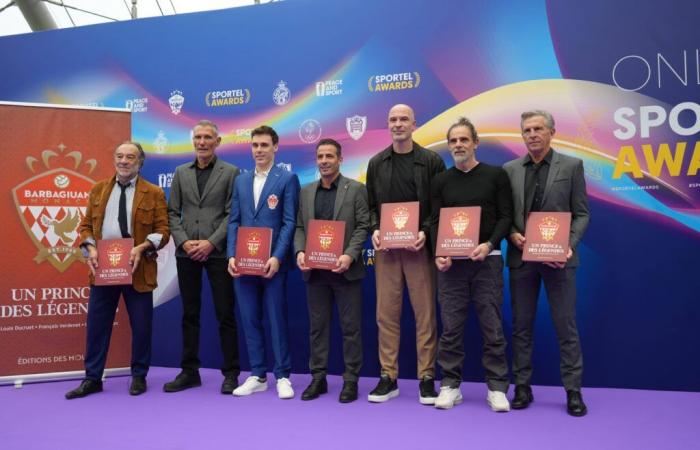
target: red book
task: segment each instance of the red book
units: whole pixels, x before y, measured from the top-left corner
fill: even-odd
[[[239,227],[237,237],[235,261],[238,272],[244,275],[264,275],[264,267],[271,255],[272,228],[258,227]]]
[[[571,218],[571,212],[531,212],[527,219],[525,236],[526,240],[523,251],[522,261],[549,262],[567,262],[566,254],[569,248],[569,242]]]
[[[128,285],[132,284],[132,267],[129,263],[130,253],[134,246],[133,239],[128,238],[124,239],[105,239],[97,241],[98,262],[98,266],[95,272],[95,286],[120,285]]]
[[[436,247],[436,256],[449,256],[462,257],[469,256],[479,244],[481,206],[475,206],[473,207],[459,207],[441,208]]]
[[[419,202],[390,203],[381,204],[380,233],[381,248],[404,248],[408,246],[413,245],[418,238],[419,224]]]
[[[306,265],[311,268],[318,269],[325,269],[330,270],[335,269],[338,258],[343,254],[343,248],[345,232],[345,222],[341,221],[315,220],[309,220],[305,251],[306,259]]]

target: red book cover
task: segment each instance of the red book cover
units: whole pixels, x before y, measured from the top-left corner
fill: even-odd
[[[272,232],[272,228],[258,227],[239,227],[237,237],[235,261],[238,272],[244,275],[264,275],[264,266],[271,256]]]
[[[311,268],[332,270],[336,268],[336,263],[338,259],[343,253],[343,248],[345,232],[345,222],[341,221],[315,220],[309,220],[305,251],[306,259],[306,265]]]
[[[124,239],[105,239],[97,241],[98,265],[95,275],[95,286],[120,285],[128,285],[132,284],[132,267],[129,263],[130,253],[134,246],[132,238]]]
[[[381,248],[404,248],[413,244],[418,239],[419,223],[419,202],[390,203],[381,204],[380,233]]]
[[[525,242],[522,261],[549,262],[567,262],[566,254],[568,253],[571,218],[571,212],[533,212],[529,214],[526,225]]]
[[[441,208],[436,246],[436,256],[449,256],[462,257],[469,256],[472,252],[479,244],[481,206],[474,206],[472,207],[457,207]]]

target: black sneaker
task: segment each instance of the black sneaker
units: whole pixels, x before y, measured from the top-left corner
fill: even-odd
[[[163,388],[164,392],[178,392],[187,389],[201,386],[201,380],[200,376],[198,372],[193,373],[189,373],[182,370],[176,377],[173,381],[166,383]]]
[[[429,376],[425,376],[419,383],[419,400],[421,404],[428,405],[434,405],[438,395],[434,387],[434,381],[433,377]]]
[[[399,395],[399,391],[396,380],[392,380],[387,374],[382,374],[377,387],[368,394],[368,401],[376,403],[385,402]]]

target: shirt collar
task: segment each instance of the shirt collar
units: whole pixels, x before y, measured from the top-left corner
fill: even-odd
[[[552,155],[553,153],[553,149],[550,149],[547,153],[543,160],[540,162],[544,162],[551,166]],[[525,158],[523,165],[533,165],[535,164],[530,154],[528,153]]]
[[[210,161],[208,165],[203,168],[199,169],[202,170],[206,170],[214,167],[215,164],[217,160],[217,156],[215,154]],[[195,158],[193,162],[190,166],[191,167],[198,169],[199,167],[197,163],[197,159]]]

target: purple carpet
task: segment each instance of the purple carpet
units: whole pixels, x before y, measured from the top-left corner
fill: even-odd
[[[215,370],[202,370],[203,387],[172,394],[162,393],[162,384],[176,376],[178,369],[152,368],[148,378],[150,391],[138,398],[127,394],[128,377],[109,378],[105,383],[105,391],[83,399],[66,401],[62,394],[78,385],[77,381],[29,384],[20,389],[9,386],[0,387],[0,446],[3,450],[60,449],[122,450],[171,449],[175,450],[227,448],[246,449],[321,449],[325,450],[414,449],[426,450],[441,449],[668,449],[697,448],[700,438],[700,393],[672,392],[588,388],[583,391],[590,412],[585,418],[571,418],[565,412],[565,395],[562,388],[534,387],[535,402],[527,410],[493,414],[485,402],[485,384],[465,383],[461,386],[466,402],[444,412],[417,402],[417,381],[399,380],[400,396],[384,404],[369,404],[365,397],[378,380],[365,378],[360,384],[360,400],[350,404],[339,404],[337,399],[342,381],[339,377],[329,377],[329,393],[314,401],[303,402],[298,398],[310,379],[309,375],[291,375],[297,398],[290,400],[278,400],[272,380],[268,391],[241,398],[219,394],[221,375]]]

